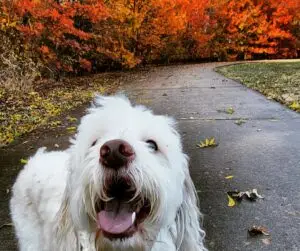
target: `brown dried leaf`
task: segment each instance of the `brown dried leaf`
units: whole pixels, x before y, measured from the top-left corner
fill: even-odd
[[[248,231],[251,236],[264,235],[268,236],[270,235],[267,228],[263,226],[255,226],[255,225],[251,227]]]

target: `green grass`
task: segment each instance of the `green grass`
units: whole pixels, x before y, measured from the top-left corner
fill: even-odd
[[[281,103],[298,112],[300,112],[300,62],[270,62],[266,63],[252,63],[238,64],[216,68],[216,71],[221,74],[229,78],[239,81],[248,87],[258,91],[266,96],[270,99],[273,99]]]

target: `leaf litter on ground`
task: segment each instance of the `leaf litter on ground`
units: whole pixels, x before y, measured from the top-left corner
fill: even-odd
[[[242,126],[241,125],[247,122],[245,121],[247,120],[242,119],[239,119],[234,122],[236,125]]]
[[[300,111],[300,103],[296,102],[298,101],[293,101],[293,103],[289,106],[292,110],[299,111]]]
[[[226,66],[217,68],[217,72],[222,74],[229,78],[236,80],[253,89],[260,92],[268,98],[266,99],[274,100],[284,104],[297,112],[300,112],[300,94],[299,96],[300,85],[299,70],[300,62],[272,62],[268,63],[248,63],[236,65]]]
[[[67,116],[67,120],[70,122],[77,122],[77,118],[69,116]]]
[[[227,194],[228,200],[228,206],[230,207],[234,207],[236,203],[234,199],[230,196]]]
[[[257,189],[253,189],[251,190],[242,192],[240,191],[229,191],[227,192],[227,196],[229,201],[228,202],[228,206],[231,207],[235,206],[236,203],[234,202],[238,201],[242,201],[244,198],[251,201],[255,201],[258,199],[263,199],[264,197],[259,194],[258,195]]]
[[[228,191],[227,194],[233,198],[237,200],[243,200],[241,199],[245,198],[251,201],[256,201],[258,199],[263,199],[264,197],[258,194],[257,189],[251,189],[253,190],[243,191],[245,192],[237,191]]]
[[[23,135],[31,132],[39,128],[45,127],[51,129],[61,126],[61,123],[55,121],[58,117],[71,110],[77,107],[84,105],[92,100],[96,93],[103,94],[107,94],[114,93],[120,83],[119,79],[115,76],[109,77],[99,74],[93,74],[90,76],[71,78],[64,78],[59,81],[49,79],[37,80],[34,84],[34,91],[30,90],[19,90],[8,88],[4,86],[0,86],[0,98],[3,105],[0,109],[0,140],[0,148],[11,143],[17,138]],[[75,118],[71,121],[67,122],[75,122]]]
[[[266,227],[262,226],[257,226],[256,225],[252,226],[249,230],[248,228],[248,231],[251,236],[263,235],[268,236],[270,235],[268,229]]]
[[[71,132],[75,132],[77,129],[77,127],[73,126],[65,128],[67,129],[67,131]]]
[[[26,159],[20,159],[20,163],[23,164],[27,164],[28,162],[28,160]]]
[[[222,113],[224,113],[232,115],[235,111],[233,108],[234,107],[229,107],[225,109],[217,109],[217,112]]]
[[[212,138],[206,138],[205,140],[201,141],[199,141],[201,142],[195,145],[200,148],[215,147],[218,145],[216,142],[214,137],[210,137]]]
[[[231,115],[232,114],[235,112],[233,108],[231,107],[230,107],[226,109],[226,113]]]

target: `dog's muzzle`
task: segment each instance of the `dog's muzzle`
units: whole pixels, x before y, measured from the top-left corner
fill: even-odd
[[[132,146],[124,140],[117,139],[105,142],[100,149],[100,162],[104,168],[104,172],[108,172],[113,175],[106,177],[104,184],[104,192],[109,201],[98,200],[96,205],[97,219],[97,224],[99,229],[104,236],[110,239],[123,238],[129,237],[139,230],[139,226],[149,214],[151,209],[151,206],[148,199],[139,194],[134,183],[126,173],[135,157],[135,153]],[[123,168],[122,176],[118,172]]]

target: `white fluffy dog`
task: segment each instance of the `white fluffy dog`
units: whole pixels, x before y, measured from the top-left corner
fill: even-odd
[[[21,251],[46,251],[103,250],[176,251],[201,251],[206,250],[203,244],[204,232],[199,226],[200,215],[197,205],[197,196],[189,173],[187,156],[183,152],[180,138],[175,128],[174,121],[168,117],[155,115],[143,106],[132,106],[124,96],[105,97],[98,96],[86,115],[82,119],[75,137],[70,148],[65,151],[48,152],[40,148],[20,173],[13,188],[13,196],[10,203],[11,213]]]

